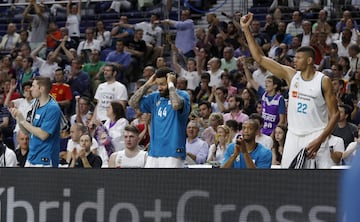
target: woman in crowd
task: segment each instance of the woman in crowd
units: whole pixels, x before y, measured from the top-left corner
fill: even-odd
[[[118,151],[124,149],[124,142],[123,133],[125,126],[130,124],[126,118],[125,111],[121,103],[115,101],[111,101],[107,109],[107,115],[109,119],[104,123],[104,126],[107,130],[111,138],[111,142],[114,148],[114,151]]]
[[[209,146],[215,143],[215,137],[217,129],[218,126],[224,124],[224,122],[223,115],[220,113],[211,113],[209,119],[209,127],[207,127],[204,131],[201,136],[202,139],[207,142]]]
[[[273,146],[271,150],[272,150],[272,165],[280,165],[282,157],[285,141],[286,140],[287,126],[283,124],[278,124],[274,131],[273,138]]]
[[[244,102],[243,111],[243,113],[247,114],[249,117],[252,113],[256,112],[256,96],[253,90],[249,88],[244,88],[241,93],[240,95]]]
[[[92,143],[92,136],[88,133],[84,133],[80,138],[80,142],[81,150],[77,152],[77,149],[73,149],[69,166],[69,168],[101,168],[102,164],[102,160],[101,157],[95,154],[90,150]]]
[[[217,127],[217,131],[215,137],[215,143],[210,146],[209,150],[209,154],[207,160],[208,161],[213,161],[217,163],[221,163],[224,154],[227,146],[230,142],[231,144],[230,130],[228,126],[224,125],[221,125]]]

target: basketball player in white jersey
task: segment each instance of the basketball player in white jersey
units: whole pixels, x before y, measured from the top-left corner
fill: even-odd
[[[140,140],[140,135],[139,137],[140,132],[136,126],[129,125],[124,128],[124,131],[125,149],[111,154],[109,161],[109,168],[144,168],[146,162],[147,156],[147,152],[144,151],[139,148],[138,144]]]
[[[240,23],[247,40],[252,55],[256,62],[278,77],[284,79],[287,83],[289,87],[288,118],[288,130],[281,164],[282,168],[288,168],[290,164],[302,147],[306,149],[307,158],[315,160],[316,168],[329,168],[329,151],[327,139],[338,121],[339,115],[336,98],[333,92],[331,80],[326,76],[320,72],[316,71],[314,67],[315,55],[315,50],[311,47],[300,47],[297,51],[294,58],[295,69],[291,67],[280,64],[265,56],[263,52],[254,39],[249,28],[253,18],[253,14],[249,13],[241,18]]]

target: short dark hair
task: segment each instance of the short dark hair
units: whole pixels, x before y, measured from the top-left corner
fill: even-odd
[[[50,78],[48,77],[41,76],[37,76],[33,78],[35,79],[33,80],[36,80],[38,85],[41,86],[45,87],[45,91],[48,93],[49,93],[52,87],[52,83]]]
[[[232,129],[234,131],[238,131],[239,129],[239,123],[235,120],[227,120],[225,123],[225,125]]]
[[[206,79],[210,81],[210,74],[207,72],[205,72],[201,74],[201,79]]]
[[[125,125],[124,131],[128,131],[133,133],[137,135],[141,134],[140,133],[139,129],[135,126],[133,125],[127,125],[126,127]]]
[[[221,90],[226,96],[228,93],[228,89],[227,88],[223,86],[220,86],[215,89],[217,90]]]
[[[256,113],[252,113],[249,117],[249,119],[253,119],[258,120],[260,125],[262,126],[264,124],[264,120],[262,116],[260,114]]]
[[[105,67],[106,66],[111,67],[113,72],[117,72],[117,67],[112,63],[106,63]]]
[[[206,105],[207,108],[211,109],[212,107],[211,108],[211,103],[207,101],[201,100],[203,101],[199,102],[198,107],[200,107],[202,105]]]
[[[315,51],[313,47],[309,46],[303,46],[299,48],[295,51],[298,52],[302,52],[306,53],[309,57],[313,58],[313,61],[315,61]]]
[[[353,109],[350,105],[346,104],[339,104],[338,107],[344,108],[345,114],[350,115],[352,113]]]
[[[154,15],[158,20],[160,18],[159,14],[154,12],[152,12],[151,15]]]
[[[260,123],[256,120],[258,119],[249,119],[245,122],[251,123],[250,124],[254,125],[256,131],[257,130],[260,128]]]
[[[22,88],[23,90],[26,86],[30,86],[31,88],[32,85],[32,81],[30,80],[28,81],[27,81],[23,83],[22,84]]]
[[[27,37],[29,35],[28,31],[24,29],[22,29],[22,31],[21,29],[19,33],[26,33]]]
[[[168,73],[172,73],[173,71],[172,69],[165,67],[163,68],[161,68],[157,70],[155,74],[156,76],[156,78],[166,78]]]
[[[125,40],[121,38],[119,38],[116,40],[116,44],[118,42],[123,42],[121,43],[125,44]]]
[[[280,91],[282,86],[282,82],[281,79],[273,75],[269,75],[267,78],[267,79],[271,79],[273,82],[273,84],[277,85],[276,89],[274,90],[279,91]]]
[[[27,62],[33,64],[34,61],[32,57],[30,57],[30,56],[26,58]]]
[[[238,107],[239,109],[243,109],[244,103],[243,99],[238,95],[230,95],[229,98],[233,98],[232,97],[234,98],[236,102],[239,102],[239,106]]]

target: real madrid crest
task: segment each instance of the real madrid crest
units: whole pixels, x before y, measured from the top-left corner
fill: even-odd
[[[299,87],[299,83],[297,81],[294,85],[294,88],[298,88]]]
[[[114,88],[112,88],[113,93],[115,90],[115,86]]]

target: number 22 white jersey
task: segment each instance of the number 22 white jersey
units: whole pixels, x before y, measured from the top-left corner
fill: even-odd
[[[288,129],[293,133],[297,135],[305,135],[325,128],[328,122],[328,112],[322,90],[322,79],[325,75],[320,72],[316,71],[316,72],[312,80],[307,81],[302,79],[301,72],[298,71],[291,80],[289,92],[288,111]]]

